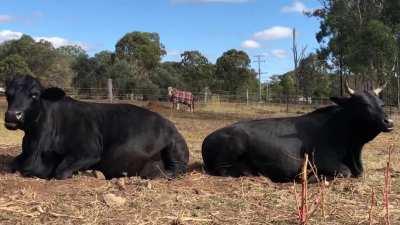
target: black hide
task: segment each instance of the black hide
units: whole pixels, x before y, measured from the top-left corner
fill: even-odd
[[[13,78],[6,87],[6,94],[8,102],[8,108],[5,118],[5,124],[8,129],[22,129],[25,133],[22,145],[22,152],[12,163],[11,169],[19,171],[24,175],[45,178],[53,178],[62,179],[70,177],[76,171],[87,169],[101,170],[107,178],[126,176],[140,176],[144,178],[151,178],[163,176],[173,177],[186,171],[189,154],[186,142],[173,124],[156,113],[136,106],[125,104],[104,104],[90,103],[78,101],[66,96],[62,90],[57,88],[44,89],[35,78],[27,76]]]
[[[355,93],[351,97],[331,98],[337,105],[329,106],[298,117],[276,118],[239,122],[227,127],[217,130],[206,137],[202,146],[202,153],[205,170],[210,174],[220,176],[264,175],[277,182],[284,182],[293,181],[298,177],[305,153],[309,154],[311,162],[317,167],[318,174],[331,178],[335,176],[354,177],[359,177],[363,171],[361,152],[364,145],[382,132],[392,131],[393,125],[392,121],[388,120],[383,110],[383,103],[372,91]]]

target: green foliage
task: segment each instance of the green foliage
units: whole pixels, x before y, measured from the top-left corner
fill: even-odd
[[[213,88],[218,90],[231,91],[238,93],[246,89],[253,91],[257,90],[256,73],[250,69],[250,59],[248,55],[243,51],[239,51],[234,49],[231,49],[218,58],[216,62],[216,69],[215,76],[216,80],[214,84]]]
[[[43,82],[47,85],[52,86],[60,86],[66,88],[72,87],[71,86],[72,77],[74,76],[74,72],[71,67],[71,63],[69,59],[63,56],[57,56],[54,61],[48,68],[45,74],[46,74],[46,80]]]
[[[77,58],[75,62],[72,66],[72,70],[75,71],[75,75],[72,82],[73,86],[77,88],[98,88],[97,79],[96,72],[95,74],[96,67],[96,63],[94,59],[85,55]]]
[[[159,34],[155,33],[141,32],[136,31],[129,33],[125,34],[116,44],[115,49],[116,54],[119,59],[123,59],[127,61],[132,64],[135,64],[143,68],[145,73],[146,72],[150,71],[156,67],[160,61],[162,56],[166,54],[164,46],[160,42]]]
[[[136,73],[134,66],[127,61],[125,60],[116,60],[115,63],[110,66],[106,69],[105,74],[101,77],[108,78],[114,79],[113,80],[113,84],[115,88],[127,90],[128,89],[132,89],[138,86],[135,79],[135,71]]]
[[[59,54],[70,58],[75,59],[82,56],[86,55],[86,54],[85,50],[81,47],[77,45],[68,45],[66,46],[62,46],[56,49],[56,50]]]
[[[166,94],[167,87],[171,86],[196,93],[203,92],[205,88],[209,88],[213,93],[221,90],[243,94],[248,89],[253,92],[257,90],[258,84],[255,71],[250,68],[250,58],[245,52],[233,49],[226,52],[218,59],[216,64],[211,63],[204,55],[195,50],[182,53],[180,62],[161,62],[161,58],[166,54],[165,48],[161,43],[158,33],[139,32],[135,31],[126,34],[116,43],[115,52],[107,51],[102,51],[90,57],[80,46],[63,46],[55,49],[50,42],[33,40],[29,35],[23,35],[20,39],[5,42],[0,45],[0,79],[4,81],[6,76],[20,74],[31,74],[41,79],[45,85],[79,88],[86,93],[91,93],[93,88],[102,89],[107,88],[107,79],[112,78],[115,90],[122,90],[127,93],[135,89],[142,89],[147,97]]]
[[[0,62],[0,75],[3,77],[8,75],[11,76],[18,74],[31,74],[41,79],[45,83],[51,85],[55,85],[63,87],[68,87],[74,74],[71,68],[71,63],[67,58],[67,56],[62,54],[53,47],[51,43],[43,40],[36,42],[29,35],[24,35],[19,39],[6,42],[0,45],[0,58],[2,59]]]
[[[396,38],[400,21],[400,3],[396,0],[387,0],[383,5],[380,1],[370,0],[361,1],[357,0],[322,0],[323,7],[315,11],[312,15],[320,19],[320,30],[316,36],[318,42],[321,43],[321,55],[330,60],[337,69],[348,73],[363,81],[368,80],[384,80],[386,75],[391,72],[398,52],[399,46],[396,42]]]
[[[12,54],[14,55],[9,55],[0,61],[0,81],[3,82],[8,79],[13,75],[16,74],[32,74],[27,64],[24,59],[24,58],[17,54]]]
[[[304,59],[300,61],[297,73],[299,80],[299,88],[303,97],[329,97],[330,93],[331,93],[330,88],[330,84],[329,75],[327,71],[327,66],[325,61],[319,59],[317,55],[312,53]]]
[[[186,51],[181,54],[181,68],[183,76],[184,82],[188,85],[188,89],[198,92],[207,87],[211,86],[213,82],[214,78],[214,66],[210,63],[206,57],[202,55],[199,51]]]
[[[168,87],[174,87],[180,89],[185,89],[186,87],[182,74],[182,68],[180,63],[176,62],[164,62],[159,65],[154,72],[151,77],[153,83],[159,87],[165,94]]]
[[[280,85],[281,85],[283,93],[286,95],[289,95],[293,93],[295,85],[294,87],[294,83],[295,84],[292,72],[291,74],[286,74],[281,77]]]

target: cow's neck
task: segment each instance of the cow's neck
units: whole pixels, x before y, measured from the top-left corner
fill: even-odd
[[[328,130],[329,139],[335,142],[349,145],[353,145],[356,143],[359,145],[363,145],[370,141],[378,135],[379,131],[365,121],[361,121],[358,116],[350,112],[346,109],[342,108],[330,116],[324,128]]]
[[[42,101],[40,105],[40,108],[37,114],[32,120],[25,128],[24,130],[26,134],[36,135],[40,134],[43,130],[42,127],[46,126],[48,117],[48,112],[54,103],[43,100]]]
[[[326,141],[326,146],[336,146],[342,149],[337,149],[335,150],[341,152],[344,156],[346,163],[352,171],[352,175],[360,175],[363,170],[361,153],[362,155],[362,149],[365,144],[370,141],[380,133],[370,125],[364,121],[360,121],[359,117],[349,112],[342,108],[328,118],[326,125],[323,129],[327,130],[326,137],[321,138],[322,142]]]

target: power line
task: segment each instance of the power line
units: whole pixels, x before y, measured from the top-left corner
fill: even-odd
[[[265,63],[266,61],[262,59],[262,58],[266,57],[263,55],[257,55],[253,56],[258,60],[254,61],[254,62],[258,63],[258,68],[259,84],[259,101],[262,101],[262,91],[261,78],[261,74],[266,74],[265,72],[263,73],[261,71],[261,63]]]

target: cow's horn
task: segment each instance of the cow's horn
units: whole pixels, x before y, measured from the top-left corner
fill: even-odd
[[[373,90],[373,92],[377,95],[379,95],[386,86],[387,84],[387,83],[386,81],[383,85]]]
[[[345,83],[346,89],[349,94],[352,95],[356,92],[355,91],[349,87],[348,81],[346,79]]]

